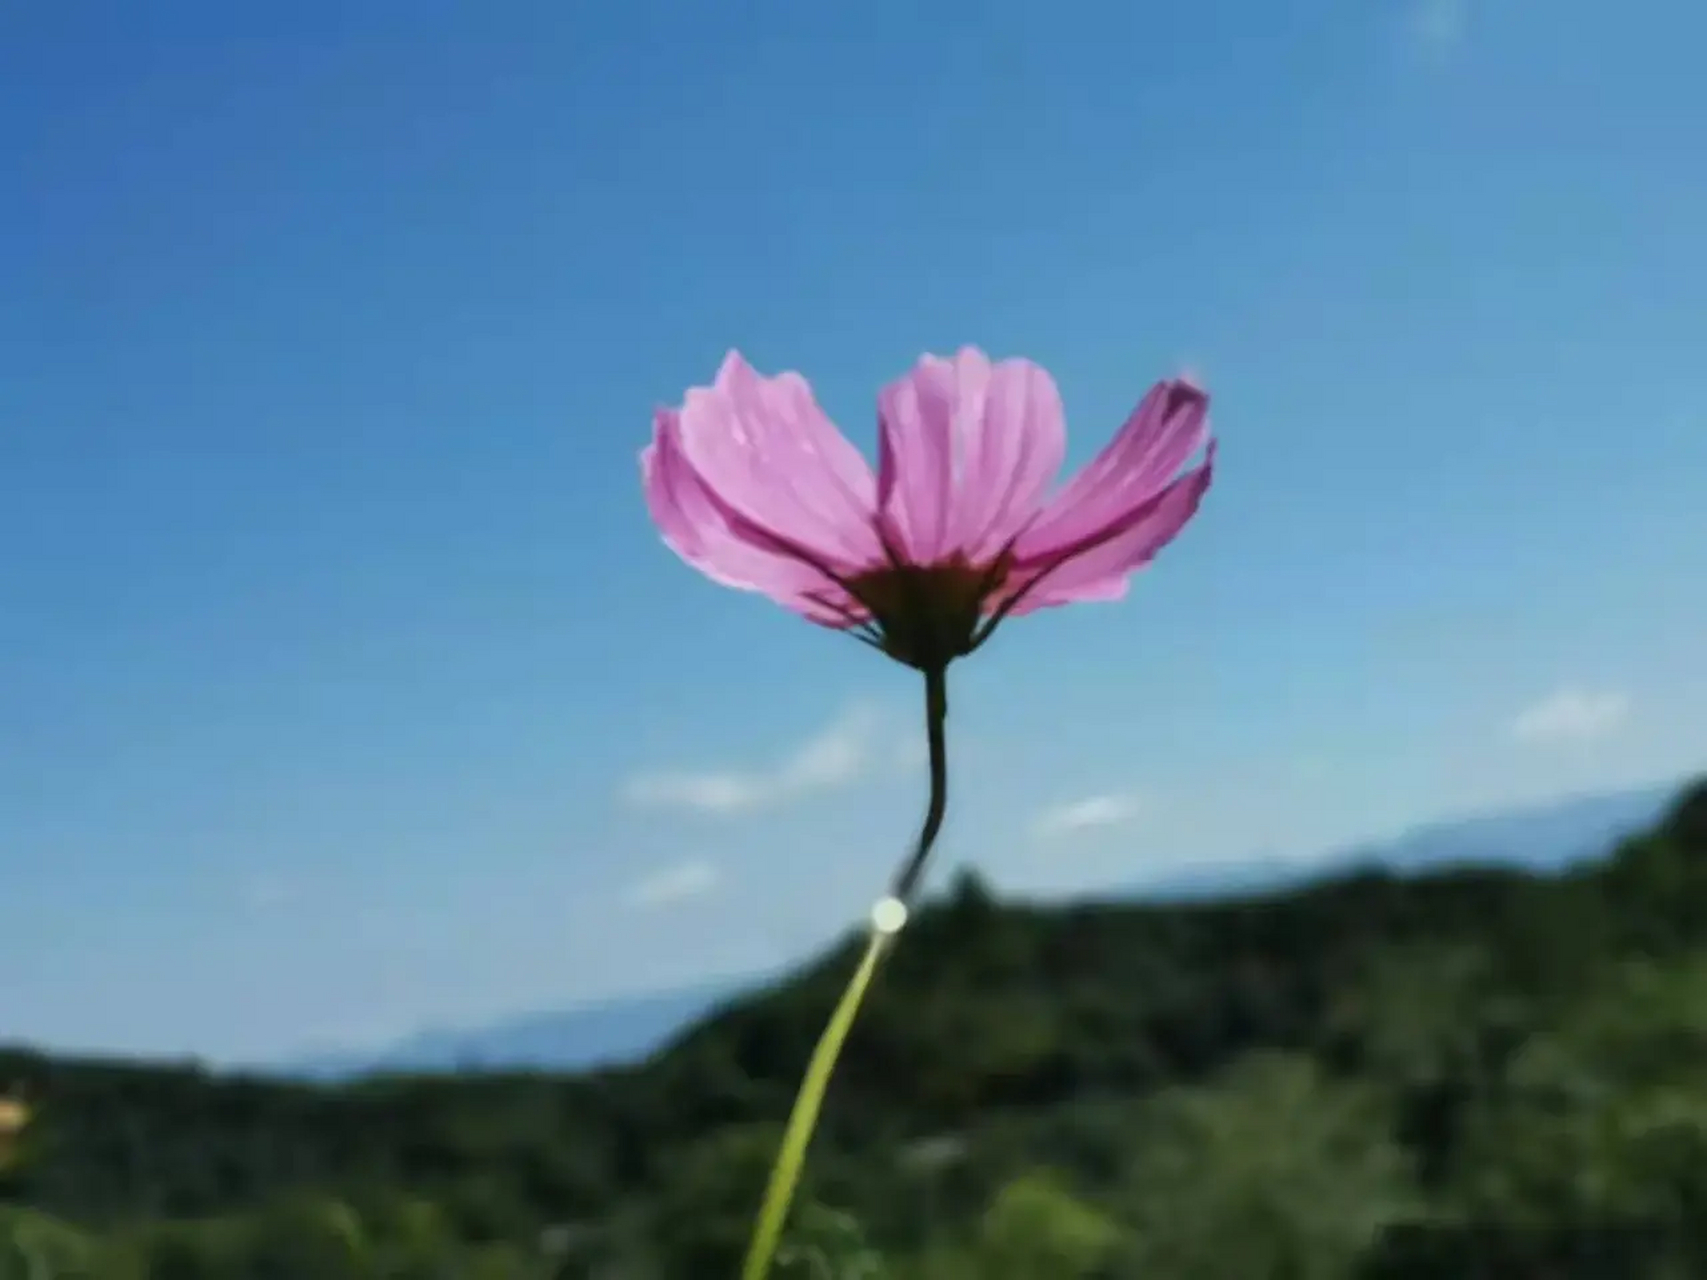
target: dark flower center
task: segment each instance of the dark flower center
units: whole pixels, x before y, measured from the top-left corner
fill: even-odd
[[[941,670],[953,659],[970,653],[987,603],[1007,578],[1008,556],[991,565],[973,565],[960,555],[932,565],[888,565],[849,579],[847,589],[871,613],[885,654],[920,671]]]

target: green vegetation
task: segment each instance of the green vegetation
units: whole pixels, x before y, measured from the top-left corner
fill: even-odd
[[[1371,870],[1274,897],[1179,907],[1104,903],[1045,908],[999,903],[970,878],[914,921],[854,1032],[831,1095],[789,1244],[785,1274],[841,1280],[1115,1280],[1384,1280],[1606,1277],[1646,1280],[1707,1275],[1707,783],[1690,790],[1659,829],[1628,841],[1602,864],[1550,879],[1488,869],[1403,878]],[[216,1075],[197,1069],[0,1054],[0,1079],[21,1081],[35,1113],[14,1166],[0,1176],[0,1278],[374,1280],[575,1276],[712,1278],[733,1275],[801,1068],[855,957],[852,939],[792,981],[723,1008],[647,1064],[590,1075],[380,1079],[327,1088]]]

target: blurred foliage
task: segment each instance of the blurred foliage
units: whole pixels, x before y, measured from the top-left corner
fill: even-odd
[[[1664,822],[1591,865],[1552,877],[1476,868],[1405,877],[1371,869],[1277,895],[1189,905],[1100,902],[1048,908],[1000,902],[970,876],[916,917],[854,1033],[836,1082],[779,1276],[796,1280],[1228,1280],[1661,1279],[1707,1275],[1707,784],[1687,792]],[[851,939],[789,981],[725,1006],[645,1064],[593,1073],[381,1078],[324,1087],[159,1065],[0,1052],[0,1075],[31,1101],[16,1157],[0,1171],[0,1280],[412,1280],[693,1279],[733,1274],[799,1073],[854,957]]]

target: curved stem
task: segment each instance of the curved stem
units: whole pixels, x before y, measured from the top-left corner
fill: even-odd
[[[864,954],[815,1048],[794,1102],[741,1272],[742,1280],[766,1280],[786,1223],[808,1149],[834,1068],[880,963],[904,922],[946,815],[948,776],[946,742],[947,689],[945,669],[941,667],[925,670],[930,792],[926,815],[914,848],[893,881],[891,902],[879,903]]]
[[[910,906],[945,818],[948,795],[948,778],[946,737],[947,691],[945,669],[938,667],[925,670],[927,735],[929,766],[929,800],[925,819],[912,852],[892,882],[891,894],[905,905]]]
[[[865,952],[815,1048],[788,1121],[741,1274],[743,1280],[765,1280],[778,1245],[832,1072],[886,947],[894,935],[872,929]]]

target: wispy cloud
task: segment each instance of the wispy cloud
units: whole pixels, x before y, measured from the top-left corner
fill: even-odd
[[[703,896],[715,890],[720,883],[721,875],[715,866],[703,860],[688,860],[659,870],[644,877],[630,887],[627,896],[630,905],[641,908],[658,908]]]
[[[1626,694],[1611,690],[1593,690],[1577,687],[1564,687],[1522,710],[1510,723],[1509,732],[1516,741],[1532,745],[1549,745],[1586,742],[1603,738],[1621,728],[1630,715],[1631,703]]]
[[[298,897],[298,886],[278,876],[270,874],[258,874],[243,884],[241,894],[244,907],[253,912],[263,912],[290,906]]]
[[[627,783],[622,794],[629,803],[644,807],[675,808],[728,816],[772,808],[808,794],[844,787],[864,778],[877,761],[881,718],[872,707],[861,704],[849,708],[829,725],[769,767],[664,771],[636,776]]]
[[[1407,16],[1409,34],[1414,43],[1426,52],[1433,54],[1447,53],[1462,44],[1466,36],[1470,17],[1469,0],[1409,0],[1410,7]]]
[[[1204,360],[1188,353],[1175,360],[1175,376],[1199,383],[1201,385],[1207,385],[1209,381],[1207,366]]]
[[[1138,797],[1122,793],[1104,793],[1083,798],[1049,808],[1040,813],[1033,824],[1033,835],[1048,838],[1095,829],[1124,825],[1134,817],[1143,805]]]

